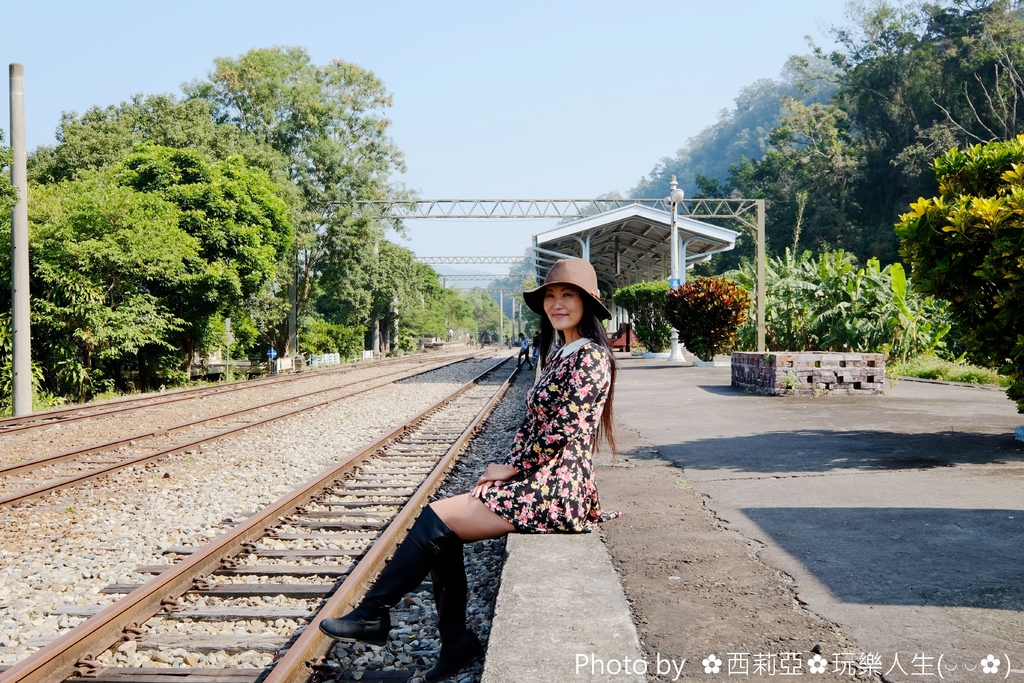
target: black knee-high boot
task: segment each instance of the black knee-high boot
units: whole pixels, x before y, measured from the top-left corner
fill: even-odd
[[[436,665],[424,674],[425,680],[434,681],[449,677],[484,654],[483,648],[476,636],[466,627],[467,581],[461,545],[447,548],[438,556],[436,565],[431,574],[442,646]]]
[[[428,506],[424,509],[407,535],[357,608],[341,618],[323,619],[318,626],[322,632],[338,640],[366,642],[381,645],[386,644],[391,626],[389,611],[403,596],[418,585],[435,566],[438,556],[456,547],[461,558],[462,540]]]

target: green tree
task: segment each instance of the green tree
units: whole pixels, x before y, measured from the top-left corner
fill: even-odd
[[[364,347],[365,328],[354,328],[328,322],[318,315],[314,314],[303,317],[300,321],[300,334],[304,348],[314,354],[339,353],[343,359],[355,359],[360,357]]]
[[[675,174],[688,197],[698,193],[715,197],[729,196],[727,191],[708,191],[708,186],[702,186],[700,179],[723,182],[729,178],[729,167],[743,158],[757,161],[763,154],[771,131],[779,125],[787,101],[794,99],[807,104],[826,101],[835,91],[833,68],[825,58],[806,55],[789,59],[779,79],[761,79],[742,89],[735,99],[733,107],[722,113],[718,121],[687,141],[674,158],[664,158],[628,194],[632,197],[662,197],[668,195],[670,177]]]
[[[665,302],[669,290],[667,281],[662,280],[653,282],[641,282],[618,289],[613,296],[613,300],[616,305],[628,310],[638,339],[651,353],[659,353],[669,346],[671,331],[665,315]]]
[[[157,146],[181,149],[194,149],[211,159],[221,161],[233,156],[242,156],[248,166],[263,169],[279,184],[281,193],[288,196],[291,183],[287,172],[288,160],[285,156],[257,138],[233,125],[216,123],[213,119],[213,103],[197,99],[181,101],[171,94],[147,95],[138,94],[116,106],[92,107],[81,115],[71,112],[64,112],[57,133],[57,145],[38,147],[29,156],[29,177],[31,182],[43,184],[75,179],[81,174],[120,164],[138,144],[149,143]]]
[[[187,97],[211,103],[215,122],[235,125],[289,158],[288,170],[301,198],[293,215],[297,236],[299,279],[298,306],[303,315],[319,291],[318,276],[326,270],[353,270],[342,263],[365,244],[381,239],[385,225],[374,217],[354,211],[354,200],[394,198],[398,191],[388,183],[392,172],[405,170],[403,158],[388,134],[390,122],[383,114],[392,102],[381,81],[374,74],[353,63],[335,60],[324,66],[314,65],[303,48],[277,48],[253,49],[237,58],[218,58],[208,80],[195,82],[186,87]],[[373,282],[373,272],[347,278],[350,283]],[[365,295],[352,309],[366,309]],[[359,265],[373,264],[363,253]]]
[[[162,381],[182,362],[172,341],[186,324],[151,290],[171,287],[189,278],[190,264],[199,260],[199,243],[178,226],[179,210],[164,199],[112,184],[100,176],[33,188],[30,204],[34,355],[50,369],[43,383],[46,391],[82,400],[98,389],[130,386],[130,377]]]
[[[272,179],[276,193],[283,198],[292,213],[301,202],[298,189],[289,177],[287,157],[253,135],[230,123],[218,123],[213,120],[213,103],[198,99],[182,101],[169,94],[144,96],[140,94],[116,106],[92,107],[83,114],[65,113],[58,129],[58,143],[52,147],[40,147],[29,156],[29,174],[31,183],[48,184],[73,180],[82,176],[119,167],[141,144],[196,152],[212,161],[237,163],[237,157],[241,157],[248,168],[263,170]],[[286,290],[291,261],[290,250],[280,251],[279,277],[248,301],[246,307],[251,319],[235,318],[236,354],[258,340],[265,346],[276,342],[281,349],[287,333],[284,327],[288,312]],[[206,335],[205,345],[218,345],[224,342],[220,324],[215,322]]]
[[[833,105],[823,104],[805,105],[793,99],[787,101],[787,111],[769,137],[770,146],[762,159],[756,162],[744,159],[731,167],[730,189],[746,197],[767,199],[766,237],[773,253],[780,256],[785,245],[810,245],[815,249],[841,246],[860,251],[862,234],[852,228],[859,206],[852,196],[863,161],[855,139],[851,134],[845,113]]]
[[[953,145],[1004,138],[1019,131],[1024,111],[1013,105],[1024,93],[1023,82],[1018,75],[1024,62],[1024,19],[1015,3],[1005,0],[955,1],[947,3],[900,3],[878,2],[852,5],[852,25],[833,30],[839,48],[828,56],[838,70],[839,89],[835,103],[848,113],[864,154],[863,181],[858,183],[856,195],[861,209],[858,220],[866,248],[857,253],[863,258],[874,254],[888,261],[896,258],[891,226],[914,198],[935,194],[934,177],[927,167],[933,157]]]
[[[291,248],[292,234],[288,208],[267,173],[249,167],[241,157],[231,157],[221,162],[212,162],[196,150],[167,148],[147,144],[136,147],[113,176],[119,184],[166,200],[178,208],[177,225],[199,243],[199,259],[192,262],[188,277],[164,284],[155,282],[149,290],[162,299],[177,317],[187,322],[179,346],[184,351],[183,368],[187,365],[193,353],[208,346],[211,340],[211,320],[230,316],[239,330],[247,326],[248,304],[265,292],[265,287],[278,278],[278,265]]]
[[[665,160],[639,188],[648,196],[665,196],[669,172],[678,174],[692,197],[690,176],[701,195],[759,197],[767,200],[767,231],[769,254],[781,257],[784,249],[846,250],[864,264],[874,256],[884,264],[898,261],[898,243],[891,226],[914,199],[939,192],[930,166],[933,158],[951,147],[1011,138],[1024,128],[1024,14],[1012,0],[953,0],[945,3],[879,1],[850,3],[850,23],[831,29],[837,48],[829,52],[815,48],[815,58],[791,60],[792,82],[803,84],[831,83],[819,89],[828,95],[820,99],[806,93],[751,86],[758,102],[771,105],[772,114],[755,127],[745,127],[747,134],[732,138],[729,117],[741,117],[740,99],[736,110],[683,149],[676,160]],[[741,238],[735,250],[701,267],[705,273],[734,268],[742,258],[752,258],[753,240]],[[715,164],[727,163],[728,176],[696,156],[715,149]],[[731,152],[722,146],[733,138],[737,143]]]
[[[494,340],[498,338],[500,315],[498,304],[490,293],[485,289],[477,287],[467,291],[465,295],[466,299],[472,308],[472,316],[479,332],[488,331]],[[510,329],[506,321],[506,329]]]
[[[1013,380],[1007,394],[1017,402],[1018,411],[1024,412],[1024,300],[1024,218],[1024,135],[1011,140],[975,146],[963,151],[955,148],[935,160],[935,173],[941,193],[930,199],[919,199],[897,225],[902,254],[913,269],[915,290],[948,300],[957,322],[961,340],[971,361],[999,369]]]
[[[882,267],[878,259],[869,259],[865,266],[858,268],[855,256],[842,251],[825,251],[816,256],[809,251],[796,254],[787,249],[782,257],[768,259],[766,266],[766,340],[768,349],[778,351],[818,350],[886,353],[894,361],[904,361],[919,354],[940,351],[951,328],[945,304],[909,291],[903,265],[893,264]],[[740,348],[754,348],[755,330],[754,314],[752,310],[739,332]],[[742,268],[727,275],[751,290],[756,282],[753,263],[745,261]]]
[[[291,241],[286,205],[266,172],[248,167],[239,156],[215,163],[194,149],[174,149],[145,144],[137,146],[120,165],[78,173],[74,179],[33,187],[30,206],[34,342],[35,354],[49,370],[43,382],[46,391],[79,399],[108,388],[150,387],[183,379],[194,351],[204,350],[223,334],[223,316],[230,315],[236,322],[236,334],[248,344],[255,340],[255,327],[247,317],[248,306],[276,276],[276,265]]]

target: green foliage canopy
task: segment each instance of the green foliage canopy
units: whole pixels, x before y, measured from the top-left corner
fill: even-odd
[[[779,257],[788,246],[795,254],[809,248],[816,252],[844,249],[862,263],[875,256],[884,264],[899,260],[898,241],[891,228],[912,201],[939,192],[930,166],[933,158],[950,148],[1011,138],[1024,131],[1024,29],[1024,11],[1012,0],[877,2],[850,3],[848,24],[830,30],[836,49],[815,48],[812,56],[791,59],[780,82],[752,84],[737,98],[736,108],[678,152],[676,159],[663,160],[632,196],[666,196],[669,173],[676,173],[689,195],[762,198],[767,202],[766,232],[769,254]],[[753,257],[754,241],[742,235],[735,251],[719,256],[702,269],[719,272],[737,267],[740,259]]]
[[[962,335],[961,340],[970,359],[988,367],[999,368],[1013,380],[1007,392],[1017,403],[1019,412],[1024,412],[1024,229],[1024,135],[1011,140],[975,146],[965,150],[953,149],[935,160],[935,172],[940,191],[937,196],[914,203],[897,226],[903,256],[914,268],[914,286],[918,291],[948,299]]]
[[[770,258],[766,264],[766,339],[768,350],[781,351],[817,350],[887,353],[893,361],[904,361],[918,354],[944,349],[943,340],[950,331],[950,323],[945,304],[911,291],[903,268],[899,263],[883,267],[877,259],[870,259],[865,266],[858,268],[855,257],[842,251],[824,252],[815,256],[809,250],[796,254],[787,249],[781,257]],[[731,272],[727,275],[752,291],[756,282],[754,265],[746,260],[740,270]],[[746,349],[754,349],[755,315],[753,310],[739,332],[739,346]]]
[[[319,274],[330,269],[352,271],[352,265],[343,262],[369,242],[383,238],[384,223],[366,214],[355,214],[353,200],[392,199],[399,193],[388,181],[394,171],[404,171],[404,158],[387,133],[391,122],[383,114],[392,101],[378,77],[356,64],[335,60],[324,66],[313,64],[305,49],[276,47],[251,50],[237,58],[217,58],[207,81],[196,81],[185,88],[188,98],[210,103],[214,122],[235,126],[288,158],[287,170],[301,198],[293,206],[293,223],[297,232],[300,285],[297,298],[300,313],[305,313],[317,294],[326,291],[318,287]],[[377,276],[368,271],[348,280],[370,282]],[[364,266],[373,260],[364,258],[356,262]]]
[[[615,304],[629,311],[638,340],[652,353],[660,353],[670,344],[671,332],[665,313],[665,302],[669,290],[667,281],[661,280],[653,282],[641,282],[618,289],[612,297]]]
[[[287,206],[265,171],[248,167],[239,156],[215,163],[196,150],[180,150],[146,144],[136,147],[120,165],[76,174],[75,179],[33,186],[30,204],[34,354],[49,370],[42,385],[46,391],[79,399],[110,388],[149,387],[181,379],[195,349],[201,348],[225,315],[233,315],[244,330],[246,301],[261,292],[276,274],[276,265],[291,241]]]

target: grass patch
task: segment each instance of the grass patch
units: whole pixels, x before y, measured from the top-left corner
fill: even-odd
[[[1000,375],[994,370],[966,363],[957,363],[941,359],[933,355],[923,355],[912,359],[906,363],[891,366],[892,375],[962,383],[1008,386],[1011,379]]]

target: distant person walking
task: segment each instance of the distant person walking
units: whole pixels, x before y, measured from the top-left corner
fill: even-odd
[[[521,364],[523,359],[525,359],[530,369],[534,370],[534,365],[530,357],[530,341],[526,338],[524,333],[520,332],[519,335],[519,354],[517,360],[517,369]]]
[[[595,270],[585,259],[560,259],[551,268],[542,286],[523,293],[526,304],[541,316],[542,339],[549,349],[556,338],[564,343],[558,352],[544,356],[540,380],[528,391],[526,416],[503,463],[489,464],[472,491],[433,502],[425,508],[371,588],[353,611],[339,618],[322,619],[319,629],[336,640],[386,644],[391,630],[390,608],[431,573],[442,647],[435,667],[423,673],[426,681],[436,681],[453,675],[484,654],[484,649],[466,623],[467,581],[463,555],[463,543],[501,537],[509,533],[574,533],[592,531],[598,523],[618,516],[601,509],[591,454],[600,435],[615,449],[611,433],[614,361],[601,320],[612,317],[600,301]]]
[[[533,366],[537,367],[539,363],[540,350],[542,339],[539,329],[532,338],[532,352],[531,354]]]

